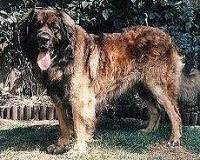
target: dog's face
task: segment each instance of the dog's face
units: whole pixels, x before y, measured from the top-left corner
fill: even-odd
[[[41,70],[47,70],[51,66],[57,65],[61,65],[69,61],[72,55],[70,53],[73,47],[71,43],[73,36],[73,32],[74,22],[67,14],[60,12],[56,10],[46,9],[33,9],[19,24],[19,40],[22,47],[23,52],[25,52],[27,57],[33,62],[37,62],[38,65]]]
[[[36,13],[35,11],[34,21],[37,21],[36,25],[34,28],[35,32],[33,37],[33,41],[31,41],[36,43],[38,52],[37,59],[38,66],[39,66],[41,70],[46,70],[50,67],[52,59],[54,55],[54,50],[59,47],[59,42],[65,38],[61,36],[61,19],[57,18],[59,17],[58,13],[57,13],[50,11],[46,12],[42,11],[37,11]]]

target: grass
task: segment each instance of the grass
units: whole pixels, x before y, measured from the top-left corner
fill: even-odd
[[[184,127],[183,130],[183,145],[188,149],[194,152],[199,153],[200,153],[200,126],[198,127]]]
[[[154,133],[144,134],[137,131],[142,127],[140,122],[134,120],[114,119],[103,119],[98,122],[93,142],[89,144],[88,150],[88,154],[83,156],[79,156],[73,159],[100,160],[106,159],[115,160],[128,160],[133,159],[137,160],[154,159],[200,159],[200,138],[200,127],[183,127],[183,147],[178,148],[171,148],[166,146],[167,138],[169,138],[170,131],[170,127],[168,123],[162,123],[158,130]],[[0,160],[30,160],[28,159],[36,160],[57,160],[69,158],[69,154],[65,153],[61,155],[50,155],[46,154],[46,147],[58,138],[58,130],[57,121],[32,122],[34,121],[26,122],[19,122],[2,120],[0,131]]]

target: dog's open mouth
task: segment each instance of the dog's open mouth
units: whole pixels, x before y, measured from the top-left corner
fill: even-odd
[[[46,52],[40,51],[42,52],[39,52],[37,59],[37,63],[41,70],[46,70],[50,67],[51,63],[50,51],[49,53],[48,51]]]

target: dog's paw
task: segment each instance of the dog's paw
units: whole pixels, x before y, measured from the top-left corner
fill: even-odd
[[[48,146],[46,150],[48,154],[61,154],[67,151],[66,147],[64,146],[60,146],[53,144],[49,146]]]
[[[80,154],[76,149],[72,148],[68,150],[65,155],[68,159],[75,160],[79,159],[76,157],[80,156]]]
[[[167,143],[169,147],[174,147],[181,146],[181,142],[180,139],[174,140],[173,139],[171,140]]]
[[[80,154],[86,154],[87,147],[87,143],[84,141],[79,141],[81,142],[77,142],[74,146],[74,150],[75,150]]]
[[[151,133],[151,131],[145,128],[138,130],[138,133]]]

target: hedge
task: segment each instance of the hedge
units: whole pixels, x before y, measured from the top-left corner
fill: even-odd
[[[56,1],[48,0],[0,0],[0,43],[7,44],[3,51],[1,49],[0,58],[0,71],[6,68],[9,70],[16,68],[21,71],[19,84],[21,87],[20,93],[30,96],[38,94],[38,86],[31,74],[31,66],[27,60],[22,56],[20,51],[13,40],[15,30],[15,25],[20,18],[29,10],[35,7],[45,7],[60,8],[66,11],[75,21],[86,29],[90,33],[100,34],[104,32],[113,32],[121,28],[134,25],[147,25],[161,28],[170,34],[177,45],[180,49],[180,53],[186,56],[186,67],[184,71],[189,74],[194,67],[200,69],[200,23],[199,19],[200,15],[200,8],[187,1],[175,0],[107,0],[54,0]],[[128,101],[129,103],[133,104],[137,98],[130,93],[122,96],[118,102],[120,104]]]

